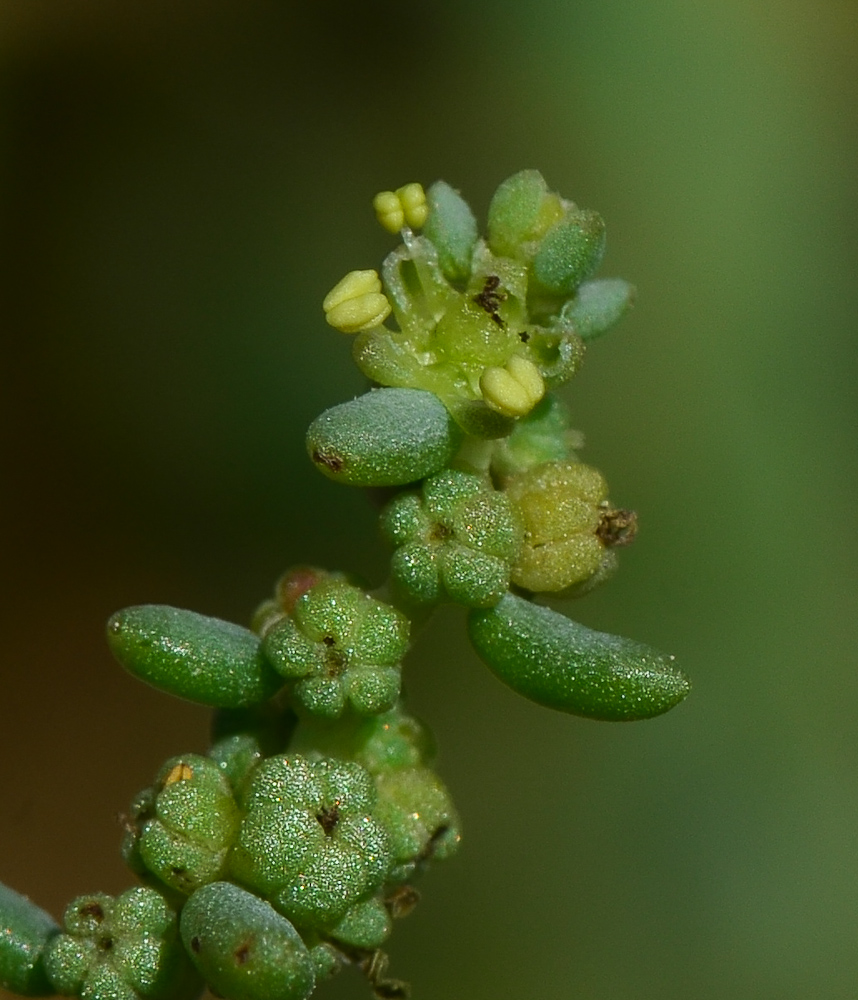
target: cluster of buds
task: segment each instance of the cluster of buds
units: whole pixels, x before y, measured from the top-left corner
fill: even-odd
[[[75,899],[60,926],[26,899],[0,885],[0,985],[27,997],[56,993],[88,1000],[194,1000],[205,987],[226,1000],[307,1000],[317,984],[348,964],[360,966],[378,997],[402,1000],[408,987],[387,977],[384,946],[397,919],[411,911],[419,897],[414,883],[431,863],[454,855],[460,840],[459,816],[436,769],[431,735],[401,704],[401,674],[413,627],[443,602],[462,606],[475,653],[512,689],[545,706],[594,719],[625,721],[658,716],[686,697],[689,683],[670,657],[632,640],[593,631],[537,601],[540,595],[578,597],[609,577],[617,565],[616,549],[635,537],[636,515],[611,504],[603,475],[576,457],[582,441],[555,392],[580,368],[586,343],[612,326],[630,306],[634,289],[621,279],[592,279],[605,251],[603,219],[552,193],[538,172],[527,169],[501,184],[491,202],[485,239],[464,199],[445,182],[381,192],[373,202],[379,222],[402,240],[378,270],[352,270],[323,300],[327,323],[353,338],[353,357],[374,388],[321,414],[307,431],[307,453],[325,476],[348,485],[385,489],[380,529],[392,549],[388,579],[373,591],[343,572],[302,565],[287,571],[246,627],[169,606],[145,605],[120,610],[108,623],[108,643],[127,671],[163,691],[215,709],[209,748],[169,759],[126,815],[122,856],[144,885],[114,898],[98,894]]]

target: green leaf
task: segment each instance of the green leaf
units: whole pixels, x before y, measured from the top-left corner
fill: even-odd
[[[45,973],[43,965],[43,952],[47,943],[59,932],[59,928],[49,914],[34,904],[30,900],[0,883],[0,987],[23,996],[49,996],[55,992]]]
[[[492,251],[503,256],[516,258],[526,253],[524,245],[540,238],[550,223],[556,220],[563,211],[557,196],[552,197],[542,176],[538,171],[530,169],[521,171],[502,182],[493,196],[488,213],[488,241]]]
[[[381,388],[327,410],[312,423],[307,433],[307,450],[314,463],[329,478],[355,486],[380,486],[401,485],[421,479],[446,466],[453,456],[462,436],[441,401],[431,391],[403,388]]]
[[[107,639],[112,652],[121,665],[133,675],[160,690],[188,700],[213,707],[232,708],[245,707],[266,701],[282,686],[282,680],[261,655],[259,638],[246,628],[218,619],[163,605],[142,605],[127,608],[114,614],[108,622]]]
[[[636,641],[588,629],[554,611],[508,593],[495,608],[472,610],[468,622],[469,636],[479,656],[499,678],[517,692],[542,705],[581,716],[608,721],[629,721],[653,717],[667,711],[687,696],[691,684],[674,663],[674,658]]]
[[[441,270],[447,278],[453,281],[466,281],[470,274],[472,253],[478,237],[477,222],[470,208],[458,192],[444,181],[436,181],[427,192],[427,198],[430,208],[429,215],[423,229],[424,234],[436,247]]]
[[[605,246],[605,226],[600,214],[590,210],[573,210],[559,223],[550,230],[542,241],[533,261],[533,276],[540,286],[552,295],[570,295],[581,282],[596,270],[604,254]]]
[[[230,883],[216,882],[203,887],[192,895],[183,909],[180,923],[182,939],[193,962],[213,992],[227,1000],[305,1000],[313,991],[315,984],[314,964],[304,943],[291,923],[266,902]]]
[[[632,305],[635,297],[635,287],[621,278],[613,278],[582,282],[575,297],[565,304],[560,314],[561,321],[571,323],[578,335],[585,341],[595,339],[616,324]]]

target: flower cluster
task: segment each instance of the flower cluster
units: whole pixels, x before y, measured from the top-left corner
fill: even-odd
[[[460,841],[459,816],[437,771],[432,736],[402,705],[401,675],[413,628],[444,602],[462,606],[475,653],[512,689],[547,707],[596,719],[626,721],[659,715],[686,697],[689,683],[670,657],[635,641],[594,631],[537,602],[537,596],[578,597],[608,578],[617,566],[616,549],[635,537],[636,515],[611,503],[605,478],[577,457],[582,441],[555,391],[580,369],[586,343],[612,326],[632,304],[633,288],[621,279],[593,279],[605,251],[603,219],[550,191],[539,173],[528,169],[502,182],[491,201],[485,238],[465,200],[447,183],[411,184],[379,194],[373,203],[382,226],[402,238],[380,269],[352,271],[337,283],[322,303],[328,324],[353,337],[353,357],[373,388],[322,413],[307,431],[307,451],[318,469],[336,482],[385,490],[379,528],[392,550],[388,579],[375,589],[344,572],[299,565],[287,571],[246,627],[160,604],[129,607],[111,617],[106,635],[115,657],[131,674],[164,691],[215,709],[209,750],[170,758],[132,803],[124,824],[123,858],[144,884],[117,897],[86,895],[70,904],[61,927],[26,899],[0,885],[0,985],[26,997],[55,993],[90,1000],[193,1000],[206,987],[225,1000],[307,1000],[318,983],[346,965],[358,965],[379,997],[404,998],[408,987],[387,977],[384,945],[396,920],[412,910],[420,896],[413,884],[433,862],[452,857]]]

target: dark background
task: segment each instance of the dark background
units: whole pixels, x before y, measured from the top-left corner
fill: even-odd
[[[315,414],[363,389],[344,340],[323,323],[320,298],[349,269],[375,267],[394,242],[375,224],[369,203],[376,190],[445,177],[483,214],[496,183],[523,167],[539,167],[553,188],[606,216],[610,249],[602,272],[637,282],[640,305],[611,336],[594,344],[567,397],[589,443],[583,457],[606,472],[616,502],[639,509],[643,531],[614,583],[569,610],[588,625],[640,638],[678,654],[696,685],[688,703],[656,722],[613,726],[564,717],[517,700],[474,659],[450,610],[421,641],[406,672],[411,705],[435,727],[443,770],[463,814],[466,837],[460,857],[426,876],[423,903],[392,937],[393,973],[413,981],[416,999],[783,1000],[858,996],[858,672],[856,668],[856,186],[858,21],[852,0],[657,0],[416,3],[109,2],[33,0],[0,4],[0,132],[2,136],[2,636],[0,877],[56,914],[78,892],[126,888],[116,816],[169,755],[205,747],[206,713],[144,688],[113,665],[103,641],[103,620],[121,605],[159,601],[244,622],[284,567],[303,560],[382,577],[385,555],[364,498],[318,477],[303,454],[303,432]],[[331,998],[368,995],[356,975],[325,988]]]

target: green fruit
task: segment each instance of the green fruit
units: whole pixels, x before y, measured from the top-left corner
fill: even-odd
[[[296,600],[291,616],[287,615],[270,627],[263,637],[262,649],[269,662],[289,683],[288,688],[294,704],[307,712],[331,718],[338,718],[349,704],[358,714],[372,714],[389,710],[398,698],[400,686],[400,662],[408,647],[409,621],[402,613],[364,593],[362,589],[342,579],[330,577],[313,586]]]
[[[263,900],[230,883],[216,882],[203,887],[192,895],[183,909],[180,923],[182,939],[190,957],[212,991],[226,1000],[305,1000],[315,988],[314,963],[302,939],[291,923]]]
[[[357,486],[380,486],[401,485],[419,480],[446,466],[456,451],[461,435],[443,404],[432,392],[406,388],[381,388],[327,410],[312,423],[307,434],[307,450],[315,465],[331,479]]]
[[[176,914],[159,892],[147,887],[135,887],[114,898],[101,892],[79,897],[66,907],[63,932],[52,939],[45,952],[45,968],[55,992],[88,1000],[194,1000],[202,990],[202,984],[180,941]]]
[[[373,778],[358,764],[328,759],[312,760],[293,754],[269,758],[258,765],[240,796],[244,819],[229,861],[229,876],[269,900],[275,908],[303,931],[308,928],[326,929],[338,923],[354,904],[373,896],[386,879],[392,861],[387,831],[371,816],[377,800]]]
[[[259,638],[247,629],[222,620],[163,605],[142,605],[128,608],[114,614],[108,622],[107,637],[110,648],[120,664],[134,676],[163,691],[188,700],[213,707],[232,708],[245,707],[266,701],[282,686],[282,680],[261,655]]]
[[[508,593],[493,609],[472,610],[468,622],[469,636],[479,656],[499,678],[517,692],[542,705],[589,718],[614,721],[629,721],[653,717],[669,710],[685,698],[691,688],[688,680],[674,663],[674,658],[636,641],[591,630],[555,612]]]
[[[43,963],[43,952],[46,945],[60,930],[50,915],[21,895],[0,883],[0,987],[23,996],[47,996],[56,992],[45,974]]]
[[[447,470],[423,482],[421,493],[411,492],[399,494],[381,514],[381,531],[396,548],[391,564],[391,575],[394,587],[404,600],[415,605],[426,605],[447,599],[468,606],[489,606],[497,602],[507,590],[511,568],[521,546],[522,530],[514,508],[505,494],[494,490],[481,476],[454,470]]]
[[[123,856],[131,868],[141,876],[154,875],[164,884],[187,895],[199,887],[220,878],[227,854],[237,832],[239,817],[228,779],[214,760],[194,754],[169,759],[160,770],[154,786],[140,794],[132,805],[130,821],[122,849]]]

